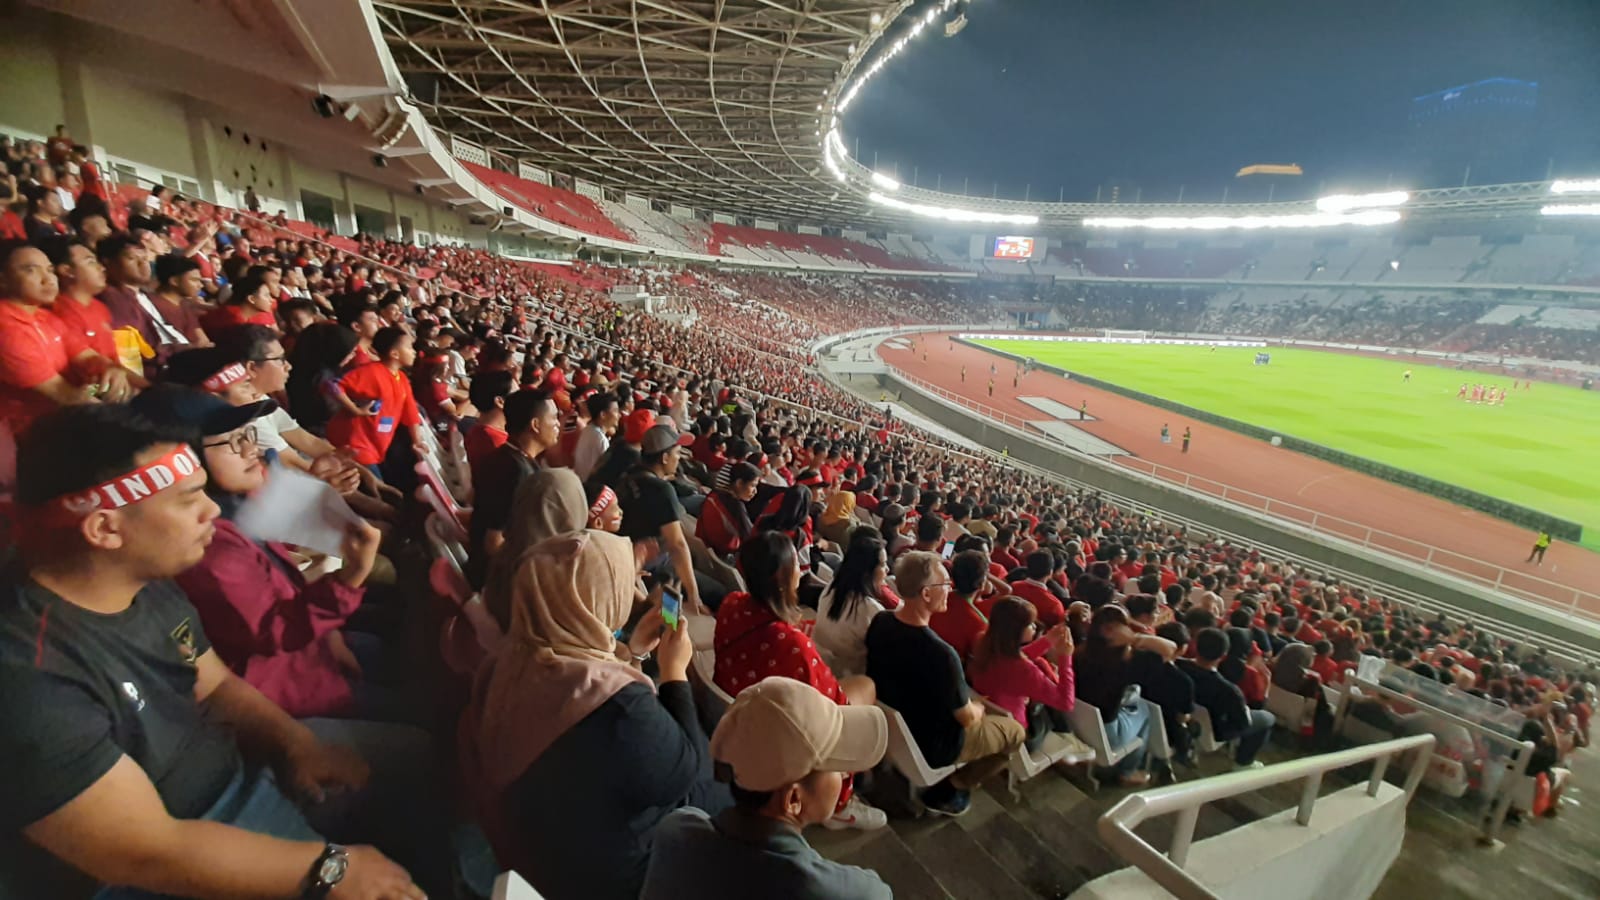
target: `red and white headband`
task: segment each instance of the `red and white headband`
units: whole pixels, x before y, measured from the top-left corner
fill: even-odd
[[[201,387],[209,393],[220,393],[233,384],[243,380],[247,377],[247,371],[244,364],[235,362],[221,369],[203,381]]]
[[[200,470],[202,464],[189,444],[181,444],[166,455],[146,465],[89,489],[64,496],[57,501],[68,513],[82,517],[101,509],[119,509],[148,498],[174,485],[179,481]]]
[[[611,505],[616,502],[617,498],[613,490],[609,487],[604,487],[590,508],[589,513],[590,518],[594,518],[600,515]]]

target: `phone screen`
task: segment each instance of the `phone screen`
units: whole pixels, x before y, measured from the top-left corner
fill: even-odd
[[[946,542],[942,551],[942,558],[948,560],[952,558],[956,544],[953,542]]]
[[[681,600],[674,592],[667,590],[663,590],[662,599],[661,616],[667,627],[673,630],[678,630],[681,614]]]

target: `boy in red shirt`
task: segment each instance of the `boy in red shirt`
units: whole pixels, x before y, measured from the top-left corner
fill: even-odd
[[[334,414],[327,425],[327,439],[337,447],[349,449],[355,462],[375,469],[383,461],[393,441],[397,427],[415,428],[422,423],[409,381],[403,370],[414,364],[416,356],[411,335],[400,328],[391,326],[380,330],[372,339],[372,349],[377,361],[358,366],[345,373],[339,383],[340,389],[361,413],[357,415],[344,408]]]

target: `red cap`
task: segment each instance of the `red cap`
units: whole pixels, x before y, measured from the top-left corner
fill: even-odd
[[[649,409],[637,409],[624,418],[622,425],[622,431],[625,442],[632,444],[642,443],[644,435],[656,422],[656,415],[654,411]]]

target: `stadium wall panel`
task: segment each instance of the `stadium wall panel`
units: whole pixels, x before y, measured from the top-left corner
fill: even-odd
[[[1164,514],[1209,524],[1212,528],[1250,540],[1324,567],[1335,568],[1358,577],[1434,599],[1455,610],[1556,639],[1592,651],[1600,651],[1600,637],[1556,611],[1527,602],[1499,598],[1467,588],[1464,583],[1434,578],[1423,570],[1398,559],[1343,546],[1222,501],[1118,471],[1116,467],[1044,442],[1043,438],[1025,439],[977,412],[947,404],[888,374],[874,376],[874,388],[861,396],[871,399],[884,389],[898,397],[897,401],[978,444],[1006,452],[1013,458],[1146,505],[1156,515]]]
[[[1293,436],[1055,366],[1034,362],[1034,367],[1104,390],[1264,441],[1279,437],[1285,449],[1307,454],[1349,469],[1432,495],[1530,529],[1549,531],[1554,537],[1578,543],[1582,540],[1583,528],[1581,524],[1413,472]],[[1025,361],[1023,356],[956,338],[961,343],[1019,362]]]

